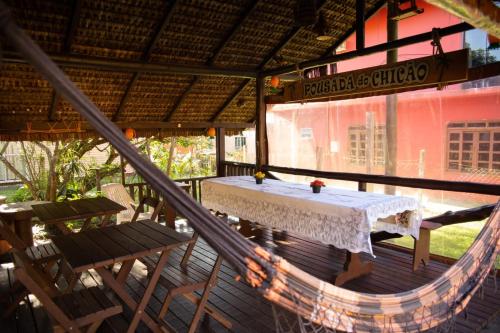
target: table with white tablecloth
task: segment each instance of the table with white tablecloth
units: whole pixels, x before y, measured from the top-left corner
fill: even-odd
[[[347,250],[351,253],[367,252],[373,255],[370,233],[374,231],[385,231],[418,237],[421,220],[418,201],[414,198],[348,190],[331,187],[323,187],[320,193],[312,193],[310,185],[293,183],[269,179],[265,179],[263,184],[256,184],[255,178],[248,176],[213,178],[205,180],[201,183],[202,203],[207,208],[277,229],[293,232],[317,241]]]

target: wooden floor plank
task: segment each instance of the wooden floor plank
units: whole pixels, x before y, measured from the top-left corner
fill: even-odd
[[[209,304],[233,322],[232,332],[274,332],[274,320],[271,304],[247,284],[235,280],[236,273],[226,261],[222,263],[217,285],[213,290],[209,298]],[[431,261],[429,265],[413,273],[411,255],[392,249],[374,246],[375,259],[368,255],[363,255],[363,259],[374,261],[374,273],[346,283],[345,288],[357,291],[371,293],[393,293],[412,289],[427,283],[440,276],[450,266],[443,263]],[[252,240],[277,254],[311,274],[323,279],[331,279],[342,266],[345,258],[344,252],[326,245],[302,238],[294,234],[256,228]],[[468,307],[467,318],[462,314],[456,317],[455,332],[477,332],[500,311],[500,290],[495,291],[493,280],[491,276],[484,287],[484,297],[474,296]],[[186,332],[194,311],[193,304],[179,296],[174,301],[164,319],[180,332]],[[21,326],[31,332],[36,332],[34,322],[40,327],[48,327],[39,323],[44,317],[31,313],[28,306],[18,308],[20,316],[16,319],[0,323],[3,332],[9,333],[16,332]],[[197,270],[209,272],[218,256],[203,239],[199,239],[193,251],[189,264],[197,266]],[[142,263],[137,262],[126,282],[126,288],[136,300],[140,299],[147,283],[146,270]],[[109,319],[100,327],[99,332],[121,332],[126,328],[131,317],[130,309],[125,309],[124,314]],[[154,317],[160,308],[167,291],[164,286],[158,285],[146,310]],[[208,319],[200,322],[199,332],[229,332],[214,320]],[[81,276],[80,283],[88,287],[101,284],[98,274],[91,271]],[[187,246],[183,246],[171,252],[169,264],[178,265]],[[6,271],[0,269],[0,289],[5,287]],[[144,325],[140,325],[138,332],[148,332]],[[496,279],[500,286],[500,279]]]

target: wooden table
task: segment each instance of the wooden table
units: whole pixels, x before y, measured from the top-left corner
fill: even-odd
[[[72,231],[64,224],[67,222],[77,220],[84,220],[81,230],[85,230],[89,227],[92,217],[101,217],[101,226],[107,225],[112,215],[116,214],[121,211],[126,209],[125,207],[105,197],[98,197],[96,198],[87,198],[70,201],[45,203],[45,204],[32,205],[33,212],[39,219],[42,224],[51,224],[55,225],[64,233],[68,233]]]
[[[32,204],[48,203],[47,202],[35,201],[28,201],[26,202],[21,202],[4,204],[0,204],[0,219],[4,222],[4,226],[10,228],[25,244],[22,246],[32,246],[33,242],[32,225],[31,220],[33,215]],[[0,243],[0,254],[4,253],[10,249],[11,245],[2,240]]]
[[[134,222],[96,229],[91,229],[77,233],[68,234],[55,237],[52,240],[76,274],[92,268],[96,270],[101,277],[104,283],[114,291],[134,313],[127,332],[134,332],[140,320],[143,320],[148,327],[155,332],[161,332],[160,324],[151,318],[144,310],[147,305],[159,278],[162,270],[168,259],[169,252],[175,248],[191,241],[190,237],[180,234],[169,228],[149,220]],[[158,252],[161,252],[160,258],[139,303],[135,302],[133,298],[125,291],[124,287],[126,279],[136,259]],[[105,267],[116,263],[123,263],[116,277]]]

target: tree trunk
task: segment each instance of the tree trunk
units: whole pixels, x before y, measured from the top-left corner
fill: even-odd
[[[170,178],[171,167],[175,152],[176,139],[175,137],[171,137],[171,143],[169,149],[169,155],[167,163],[166,173]]]
[[[19,171],[18,171],[14,165],[10,163],[4,155],[4,153],[9,145],[8,141],[0,150],[0,160],[16,177],[22,181],[24,185],[26,185],[34,199],[39,199],[37,189],[33,182],[27,178]]]

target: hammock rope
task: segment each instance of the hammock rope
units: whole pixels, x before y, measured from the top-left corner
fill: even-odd
[[[419,332],[432,328],[439,332],[453,329],[455,316],[463,310],[471,298],[486,278],[493,266],[500,247],[499,202],[490,218],[468,251],[438,279],[417,289],[392,295],[378,295],[355,292],[340,288],[318,279],[290,264],[285,260],[270,253],[243,237],[204,208],[138,152],[122,133],[74,84],[64,73],[15,23],[6,5],[0,0],[0,29],[22,56],[39,71],[44,78],[49,81],[57,92],[63,97],[125,158],[146,181],[182,215],[187,219],[198,233],[244,277],[246,281],[272,302],[279,333],[295,330],[302,332]]]

